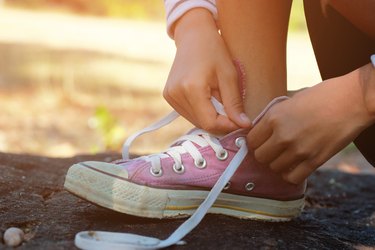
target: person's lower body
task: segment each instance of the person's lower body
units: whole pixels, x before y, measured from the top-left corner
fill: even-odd
[[[223,136],[217,136],[196,128],[179,138],[170,148],[163,152],[133,159],[128,158],[128,147],[135,138],[145,132],[154,130],[170,122],[177,116],[172,114],[130,137],[124,147],[123,159],[112,163],[100,162],[84,162],[73,165],[68,171],[64,185],[67,190],[76,195],[95,204],[120,212],[137,216],[153,218],[176,218],[192,216],[191,220],[183,224],[178,234],[183,236],[191,230],[186,225],[200,221],[206,213],[222,214],[239,218],[272,221],[288,221],[300,214],[303,208],[306,181],[297,185],[286,182],[280,175],[256,161],[253,152],[247,148],[246,139],[247,131],[241,129]],[[241,29],[246,27],[238,25],[235,33],[223,32],[233,56],[243,64],[246,72],[245,78],[245,109],[250,118],[258,120],[275,104],[286,98],[273,98],[286,95],[286,40],[290,3],[279,5],[279,0],[271,1],[275,4],[272,8],[262,0],[249,3],[245,0],[236,2],[246,8],[238,15],[240,23],[247,24],[240,18],[253,20],[250,31],[246,36],[241,35]],[[230,11],[242,10],[233,3],[232,7],[227,9],[221,22],[222,28],[231,26]],[[256,11],[255,7],[259,9],[260,16],[247,15],[246,11]],[[251,40],[255,41],[249,50],[243,51]],[[225,109],[221,107],[217,112],[222,113]],[[263,24],[257,22],[266,18]],[[271,12],[271,18],[266,16]]]
[[[326,4],[328,1],[318,1],[304,0],[305,13],[308,29],[318,66],[323,80],[343,75],[348,73],[370,62],[370,56],[375,53],[375,40],[371,38],[375,34],[366,34],[361,27],[356,26],[336,10],[334,5]],[[375,166],[375,124],[361,133],[354,142],[357,147],[369,162]],[[357,4],[354,0],[351,4]]]

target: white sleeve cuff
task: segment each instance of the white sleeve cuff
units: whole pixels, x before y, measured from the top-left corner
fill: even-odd
[[[173,39],[174,35],[172,29],[173,26],[176,21],[189,10],[200,7],[209,10],[212,14],[215,20],[217,20],[217,14],[216,1],[214,0],[165,0],[164,2],[166,10],[167,22],[167,32],[169,36]]]

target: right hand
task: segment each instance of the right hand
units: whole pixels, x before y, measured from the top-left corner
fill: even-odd
[[[196,8],[186,13],[178,22],[175,29],[175,39],[177,50],[175,57],[163,94],[168,103],[179,113],[195,125],[211,133],[227,133],[237,129],[249,127],[251,123],[244,112],[243,103],[238,81],[237,72],[230,55],[223,40],[217,30],[215,22],[210,12],[201,8]],[[218,114],[210,101],[212,95],[223,104],[228,117]]]

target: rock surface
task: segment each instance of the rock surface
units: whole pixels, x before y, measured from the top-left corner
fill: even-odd
[[[351,171],[358,166],[343,165],[342,169],[351,170],[346,172],[337,170],[331,166],[338,166],[341,159],[332,162],[323,170],[318,171],[310,178],[306,198],[306,208],[300,217],[286,223],[269,223],[254,221],[240,220],[224,216],[212,215],[206,216],[201,224],[185,238],[187,245],[170,247],[173,249],[370,249],[375,248],[375,175],[362,171]],[[77,198],[63,190],[64,177],[69,166],[76,162],[87,160],[112,161],[120,156],[112,154],[89,156],[79,156],[72,158],[54,158],[0,153],[0,236],[8,227],[17,227],[25,231],[25,241],[18,249],[75,249],[73,240],[76,233],[85,230],[101,230],[136,233],[163,238],[167,236],[185,220],[168,220],[144,219],[114,212],[88,203]],[[1,241],[0,249],[8,249]],[[361,160],[359,165],[364,164]]]

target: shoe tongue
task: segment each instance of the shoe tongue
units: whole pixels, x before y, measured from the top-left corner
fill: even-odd
[[[188,135],[201,135],[205,134],[216,138],[219,139],[220,139],[226,135],[222,134],[224,135],[213,134],[206,131],[202,129],[196,128],[194,128],[190,130],[187,134]]]
[[[197,128],[195,127],[186,133],[186,135],[194,135],[198,136],[205,135],[209,135],[218,139],[220,139],[225,135],[215,135],[211,134],[206,131],[202,129]],[[187,140],[182,138],[180,139],[176,139],[178,140],[169,147],[179,146],[184,142]],[[198,148],[202,147],[201,146],[193,142],[194,145]]]
[[[185,134],[187,135],[199,135],[206,134],[207,132],[201,129],[195,127],[195,128],[192,129]]]

